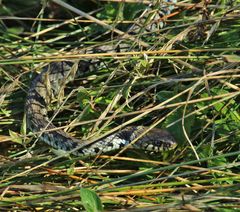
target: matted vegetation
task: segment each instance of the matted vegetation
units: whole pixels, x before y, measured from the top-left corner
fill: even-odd
[[[220,0],[206,1],[179,1],[175,6],[175,11],[152,24],[149,17],[141,26],[141,30],[137,33],[124,34],[132,24],[140,21],[139,16],[148,6],[149,1],[67,1],[65,5],[62,0],[42,1],[27,0],[29,1],[2,0],[0,12],[1,17],[0,104],[1,185],[0,210],[17,211],[47,210],[72,211],[78,210],[99,211],[103,208],[110,211],[124,209],[128,211],[158,211],[172,209],[200,211],[207,210],[227,211],[240,208],[239,144],[240,138],[240,55],[240,1]],[[150,155],[140,151],[127,150],[91,158],[79,158],[57,153],[38,139],[26,129],[24,114],[25,98],[32,80],[44,65],[52,61],[71,60],[75,61],[79,59],[97,61],[95,69],[80,76],[66,87],[59,113],[53,123],[73,136],[86,139],[95,139],[107,133],[113,132],[124,125],[137,125],[154,126],[168,129],[179,143],[176,149],[159,154]],[[127,44],[127,49],[116,52],[105,52],[84,54],[84,50],[108,44],[117,44],[118,42]],[[50,115],[60,107],[57,99],[48,110]],[[158,11],[160,7],[152,7],[152,15]],[[159,27],[164,19],[167,25],[163,28]],[[147,27],[155,25],[152,31]]]

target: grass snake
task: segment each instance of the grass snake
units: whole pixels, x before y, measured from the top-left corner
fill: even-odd
[[[119,149],[128,145],[142,134],[143,134],[132,146],[133,148],[146,150],[152,152],[159,152],[176,147],[176,142],[172,135],[167,130],[155,128],[144,134],[149,127],[141,126],[128,126],[106,137],[89,144],[85,141],[74,138],[69,135],[62,130],[52,130],[56,128],[51,122],[48,116],[47,108],[53,98],[57,96],[68,82],[74,80],[75,74],[89,68],[82,60],[78,64],[67,61],[63,61],[61,62],[53,62],[47,65],[41,72],[32,82],[26,99],[25,110],[27,121],[27,127],[34,132],[40,132],[39,136],[41,140],[53,147],[67,152],[76,149],[73,153],[74,155],[83,156],[93,156],[101,153]],[[161,12],[165,15],[170,13],[173,8],[168,5],[161,9]],[[132,27],[132,31],[136,32],[138,27]],[[166,1],[171,3],[172,2],[176,3],[176,1]]]

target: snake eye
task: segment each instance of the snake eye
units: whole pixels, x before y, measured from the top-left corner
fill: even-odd
[[[156,140],[155,143],[155,145],[159,147],[160,146],[161,146],[163,142],[161,141],[163,140]]]

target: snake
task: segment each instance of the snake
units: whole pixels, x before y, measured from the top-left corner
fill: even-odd
[[[158,153],[164,151],[175,148],[177,143],[174,137],[166,129],[154,128],[150,128],[146,126],[127,126],[113,133],[93,142],[79,139],[71,136],[63,130],[57,128],[52,122],[48,115],[48,108],[53,99],[56,99],[58,95],[62,92],[66,84],[74,80],[75,77],[78,72],[84,72],[90,67],[89,63],[80,60],[77,62],[68,61],[52,62],[46,65],[37,76],[33,80],[26,98],[25,107],[26,120],[27,128],[34,132],[38,133],[38,139],[46,143],[55,149],[64,151],[65,152],[69,152],[77,156],[93,156],[115,150],[118,150],[128,146],[135,149],[140,149],[145,151]],[[169,14],[172,9],[169,7],[164,8],[164,14]],[[173,1],[165,0],[169,2]]]

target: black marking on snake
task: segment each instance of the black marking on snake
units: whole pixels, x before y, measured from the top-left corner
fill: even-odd
[[[35,104],[39,106],[40,107],[41,107],[45,108],[47,104],[46,103],[45,99],[40,95],[39,94],[38,92],[31,92],[28,96],[29,101],[32,102],[34,101],[33,105],[34,104]]]

